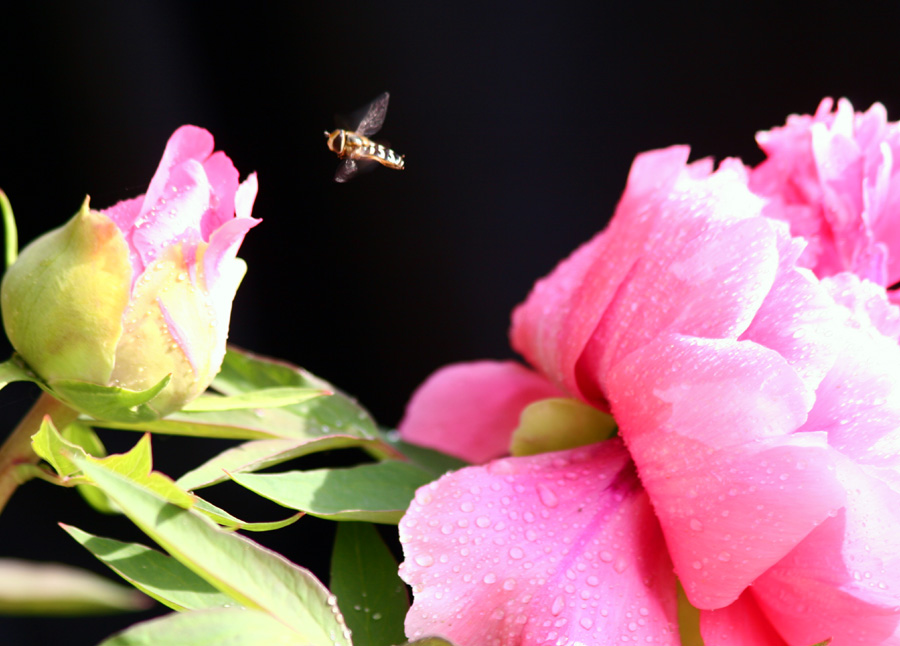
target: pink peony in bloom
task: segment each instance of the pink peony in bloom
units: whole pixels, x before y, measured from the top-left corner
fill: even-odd
[[[896,223],[896,214],[900,208],[900,158],[900,123],[888,122],[885,107],[875,102],[866,113],[855,113],[849,100],[840,99],[834,112],[832,99],[825,98],[814,115],[790,115],[785,126],[758,133],[757,139],[768,158],[751,172],[750,189],[771,201],[763,213],[790,223],[792,234],[807,239],[808,245],[801,257],[801,264],[811,268],[822,278],[847,270],[887,288],[900,280],[900,228]]]
[[[512,344],[549,384],[585,404],[613,415],[620,437],[553,453],[503,458],[502,442],[469,437],[493,433],[509,443],[522,407],[534,401],[535,385],[518,371],[486,362],[454,366],[451,380],[436,375],[413,396],[401,433],[463,457],[484,459],[469,446],[494,446],[496,460],[451,473],[420,489],[399,526],[405,557],[400,574],[414,589],[414,603],[405,622],[409,638],[440,634],[463,646],[679,644],[677,585],[698,612],[705,646],[809,646],[830,637],[837,644],[898,644],[900,639],[900,552],[895,529],[900,521],[900,317],[879,286],[846,272],[821,281],[798,263],[806,242],[790,236],[786,223],[762,216],[766,202],[749,191],[745,167],[728,159],[715,172],[709,159],[687,165],[688,148],[678,147],[638,155],[612,223],[540,281],[513,316]],[[466,408],[466,397],[485,413],[482,423]],[[545,432],[564,432],[550,422]],[[519,384],[529,392],[515,398]]]
[[[31,242],[4,276],[2,286],[3,323],[12,345],[55,395],[77,409],[102,417],[113,414],[106,405],[99,413],[90,407],[99,400],[92,391],[84,398],[82,385],[147,390],[171,376],[164,389],[149,402],[148,411],[159,416],[172,412],[203,392],[218,372],[224,356],[232,303],[247,266],[236,255],[246,233],[260,221],[250,216],[258,188],[255,173],[240,184],[237,170],[223,151],[215,152],[212,134],[195,126],[182,126],[171,137],[146,193],[98,212],[90,209],[88,200],[69,222]],[[123,410],[126,421],[131,410]]]

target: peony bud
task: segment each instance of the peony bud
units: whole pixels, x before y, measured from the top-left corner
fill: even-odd
[[[89,209],[88,199],[72,220],[32,242],[5,275],[0,289],[3,323],[13,347],[50,390],[73,407],[97,416],[96,402],[108,392],[95,386],[145,391],[170,377],[164,388],[147,403],[150,416],[162,416],[176,410],[203,392],[218,372],[224,356],[232,301],[247,265],[235,255],[247,231],[259,222],[250,216],[257,189],[255,173],[239,185],[237,172],[227,155],[214,151],[211,133],[193,126],[182,126],[172,135],[146,194],[98,212]],[[102,417],[124,417],[104,407]],[[79,391],[90,395],[79,399]]]

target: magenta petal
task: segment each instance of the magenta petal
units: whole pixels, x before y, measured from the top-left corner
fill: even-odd
[[[676,585],[659,527],[622,444],[614,440],[579,449],[530,457],[498,460],[486,466],[466,468],[419,489],[399,529],[406,559],[400,573],[413,588],[415,601],[406,619],[406,630],[409,638],[438,634],[467,646],[524,646],[552,644],[610,644],[629,643],[678,644],[676,620]]]
[[[780,636],[760,609],[751,591],[747,590],[735,602],[719,610],[701,611],[701,630],[704,646],[788,646],[787,642]],[[810,641],[802,646],[811,646],[815,643],[824,640],[825,634],[822,639]]]
[[[900,643],[900,608],[897,604],[897,592],[900,588],[900,554],[897,549],[897,535],[900,524],[900,494],[851,464],[844,463],[839,472],[848,493],[847,507],[817,528],[785,558],[754,582],[754,594],[772,623],[791,644],[808,644],[827,636],[833,637],[835,646],[842,644],[893,645]]]
[[[434,373],[419,387],[410,400],[405,415],[398,428],[404,440],[443,451],[474,463],[479,463],[508,454],[512,432],[517,428],[522,410],[533,401],[565,396],[544,377],[514,362],[481,361],[447,366]]]
[[[698,608],[713,609],[731,604],[748,584],[798,544],[813,528],[843,504],[843,489],[833,473],[835,457],[823,433],[791,434],[804,421],[809,394],[799,377],[778,354],[752,343],[693,339],[685,337],[661,337],[619,364],[609,376],[612,410],[659,518],[675,568],[691,602]]]

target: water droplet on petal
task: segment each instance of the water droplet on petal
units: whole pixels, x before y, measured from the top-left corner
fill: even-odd
[[[536,488],[540,500],[545,506],[553,508],[557,506],[560,500],[553,490],[543,483],[539,483]]]

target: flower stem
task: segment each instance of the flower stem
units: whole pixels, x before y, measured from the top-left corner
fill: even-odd
[[[4,508],[7,502],[18,486],[23,482],[17,474],[17,466],[24,464],[36,464],[40,458],[32,451],[31,438],[39,429],[44,416],[49,416],[55,426],[60,430],[76,419],[79,413],[63,404],[46,393],[42,393],[40,397],[14,430],[0,447],[0,513]]]

